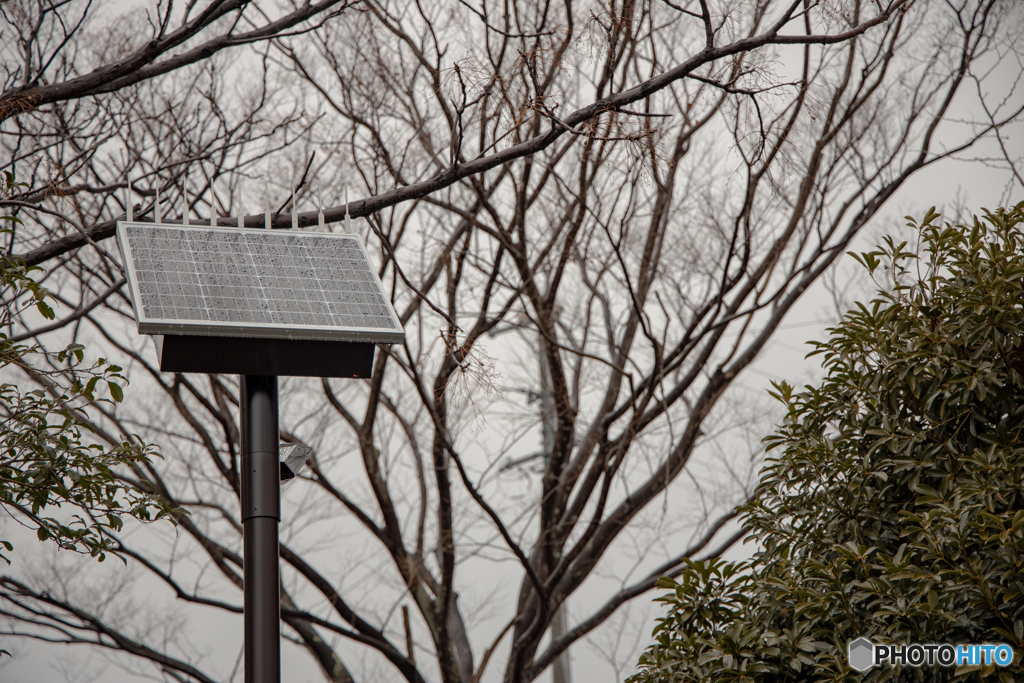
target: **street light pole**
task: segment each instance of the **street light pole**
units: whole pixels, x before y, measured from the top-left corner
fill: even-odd
[[[277,376],[261,375],[242,375],[241,379],[241,414],[242,436],[241,473],[241,500],[243,533],[244,615],[244,683],[280,683],[280,617],[278,524],[280,520],[280,466],[279,462],[278,381]]]
[[[243,537],[244,649],[245,683],[279,683],[281,678],[279,541],[281,480],[293,478],[310,454],[309,447],[288,449],[286,462],[280,461],[278,376],[370,378],[376,344],[402,343],[406,335],[360,240],[353,235],[303,234],[294,230],[282,238],[273,231],[244,229],[242,217],[237,217],[238,230],[223,230],[213,214],[209,230],[161,223],[158,197],[155,224],[133,223],[130,206],[125,220],[117,223],[117,242],[126,263],[125,271],[139,334],[153,334],[161,371],[233,374],[240,375],[241,457],[239,476]],[[325,267],[315,256],[343,261],[354,279],[306,278],[324,304],[297,325],[266,313],[295,309],[289,289],[270,285],[282,277],[280,249],[289,249],[293,262],[309,272]],[[178,282],[183,262],[197,291],[216,292],[227,285],[243,288],[234,302],[230,325],[218,307],[219,297],[204,297],[198,305],[161,299],[161,294]],[[363,322],[342,325],[332,313],[334,305],[325,302],[347,300],[363,315]],[[161,312],[158,318],[148,317],[153,305]],[[219,264],[234,262],[229,273]]]
[[[554,448],[557,425],[550,367],[544,352],[542,339],[537,340],[537,355],[540,366],[541,385],[540,398],[540,410],[542,421],[542,446],[546,461],[550,458]],[[553,666],[552,683],[572,683],[571,661],[568,648],[555,659]],[[559,639],[568,629],[567,602],[562,602],[556,609],[551,622],[551,640]]]
[[[540,452],[510,461],[503,466],[502,470],[542,457],[546,467],[554,448],[557,425],[550,367],[544,352],[543,339],[538,334],[535,346],[528,336],[517,326],[511,326],[501,329],[496,329],[489,332],[489,336],[495,336],[509,330],[519,330],[531,345],[538,360],[540,375],[540,392],[529,391],[528,403],[538,398],[540,403],[539,414],[541,419],[542,437],[542,448]],[[555,660],[552,666],[552,683],[572,683],[571,658],[567,647]],[[568,628],[567,602],[563,601],[556,609],[551,620],[551,639],[556,640],[565,634]]]

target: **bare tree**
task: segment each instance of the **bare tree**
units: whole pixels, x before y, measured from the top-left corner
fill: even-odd
[[[173,1],[157,3],[156,7],[117,17],[112,40],[104,40],[101,54],[79,57],[69,45],[83,50],[97,35],[83,35],[100,29],[96,22],[115,18],[95,16],[104,11],[90,2],[52,2],[45,0],[18,0],[5,3],[0,12],[6,22],[2,36],[7,46],[0,95],[0,121],[41,106],[113,92],[205,60],[221,50],[303,33],[343,13],[352,4],[344,0],[326,0],[290,8],[274,19],[249,0],[214,0],[200,10],[194,1],[177,7]],[[184,47],[183,52],[167,54]]]
[[[285,382],[282,440],[307,442],[317,453],[301,499],[282,529],[282,615],[289,638],[307,650],[330,681],[366,680],[378,664],[387,679],[530,682],[634,600],[647,600],[658,577],[676,574],[685,558],[715,555],[743,537],[728,526],[758,469],[759,447],[735,436],[733,387],[804,293],[915,172],[974,148],[1021,118],[1021,96],[1015,89],[987,99],[979,119],[938,138],[939,125],[986,96],[985,77],[995,62],[1017,54],[1020,8],[994,0],[944,5],[905,2],[753,3],[481,3],[365,3],[298,36],[277,35],[229,63],[224,57],[124,81],[133,84],[42,101],[8,119],[0,133],[28,190],[15,204],[24,222],[8,249],[44,267],[73,311],[46,333],[86,340],[126,359],[133,383],[125,403],[96,418],[99,439],[137,431],[163,446],[164,461],[123,476],[192,513],[179,518],[180,538],[138,534],[119,539],[121,551],[196,611],[240,612],[237,378],[160,374],[149,346],[130,332],[131,310],[119,283],[119,258],[104,245],[120,215],[125,175],[133,169],[147,211],[158,188],[181,214],[183,182],[198,214],[242,212],[236,197],[257,208],[269,159],[278,212],[294,176],[308,199],[322,181],[330,222],[354,214],[407,330],[406,344],[377,350],[373,380]],[[12,633],[126,651],[175,680],[228,680],[238,672],[171,653],[174,646],[144,640],[43,585],[9,575],[0,586]],[[86,68],[63,46],[69,75]],[[344,183],[365,198],[341,205]],[[568,625],[554,631],[555,616],[568,602]],[[1016,158],[1007,150],[1001,160],[1008,177]],[[363,673],[352,663],[374,653]]]

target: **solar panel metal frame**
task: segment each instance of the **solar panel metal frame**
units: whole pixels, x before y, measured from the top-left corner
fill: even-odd
[[[364,246],[358,237],[350,234],[316,233],[297,230],[275,230],[271,232],[264,229],[191,226],[118,221],[117,226],[117,241],[125,263],[126,275],[139,333],[154,335],[182,335],[363,342],[378,343],[401,343],[404,339],[404,330],[375,270],[371,265]],[[231,233],[265,237],[287,234],[311,240],[347,240],[357,245],[366,269],[372,276],[372,280],[394,328],[346,327],[284,323],[262,323],[206,320],[198,321],[179,318],[154,318],[146,315],[140,285],[136,254],[127,233],[129,227],[148,229],[169,229],[177,231]]]

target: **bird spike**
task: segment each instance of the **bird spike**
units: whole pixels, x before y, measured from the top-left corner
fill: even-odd
[[[158,186],[156,190],[154,210],[154,222],[158,224],[162,223],[161,203],[160,198],[160,191]]]
[[[128,173],[126,192],[126,221],[131,222],[134,220],[132,198],[131,177]]]
[[[291,227],[293,230],[298,228],[298,223],[296,209],[295,194],[295,190],[294,177],[293,179],[291,190]]]
[[[318,180],[319,209],[318,214],[318,228],[325,228],[325,218],[323,210],[322,183],[323,182]]]
[[[350,217],[349,197],[348,188],[346,184],[345,189],[345,233],[352,234],[351,226]]]
[[[182,226],[189,226],[189,200],[186,186],[183,180],[182,188],[183,204]]]
[[[265,193],[266,203],[264,215],[264,225],[265,229],[271,229],[271,213],[269,189],[269,171],[268,174],[265,178]]]

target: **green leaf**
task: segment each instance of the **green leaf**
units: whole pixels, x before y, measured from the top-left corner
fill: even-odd
[[[115,402],[119,403],[123,401],[123,392],[121,387],[116,383],[111,381],[107,383],[111,395]]]
[[[55,316],[54,312],[51,307],[41,300],[36,302],[36,307],[42,316],[48,320],[53,320]]]
[[[93,399],[93,394],[96,385],[99,380],[99,377],[92,377],[87,383],[84,388],[82,392],[85,396],[91,400]]]

